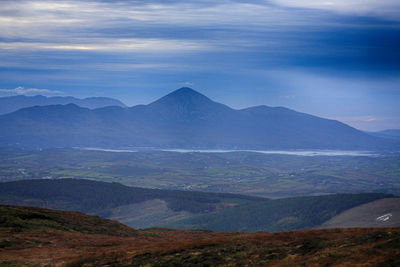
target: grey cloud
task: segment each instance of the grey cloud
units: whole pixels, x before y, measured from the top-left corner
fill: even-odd
[[[34,94],[62,94],[63,92],[56,90],[43,89],[33,88],[25,88],[21,86],[20,86],[13,89],[0,89],[0,93],[13,94],[21,95]]]

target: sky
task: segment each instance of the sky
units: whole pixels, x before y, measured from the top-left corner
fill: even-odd
[[[400,128],[400,0],[264,0],[242,1],[231,0],[209,1],[191,1],[158,0],[124,1],[90,0],[82,1],[0,0],[0,96],[23,94],[28,95],[40,94],[50,96],[68,95],[79,97],[103,96],[117,98],[128,105],[147,104],[180,87],[191,87],[216,101],[238,109],[256,105],[283,106],[299,111],[327,118],[336,119],[362,130],[373,131]]]

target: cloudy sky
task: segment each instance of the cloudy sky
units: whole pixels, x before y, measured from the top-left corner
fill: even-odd
[[[76,97],[105,96],[117,98],[129,105],[146,104],[181,86],[188,86],[214,99],[237,109],[255,105],[284,106],[300,111],[324,117],[338,119],[362,130],[380,130],[400,127],[400,0],[269,0],[238,1],[234,0],[204,1],[145,0],[137,1],[80,1],[0,0],[0,96],[19,94],[72,95]]]

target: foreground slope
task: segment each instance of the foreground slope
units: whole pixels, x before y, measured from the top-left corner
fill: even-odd
[[[0,265],[5,266],[171,266],[233,266],[237,265],[252,266],[266,265],[271,266],[297,266],[301,265],[316,266],[395,266],[400,264],[400,228],[364,229],[338,229],[289,232],[273,234],[267,233],[246,234],[240,233],[215,233],[207,231],[192,231],[161,229],[134,230],[114,222],[106,221],[96,217],[77,213],[63,212],[33,208],[9,206],[0,206]],[[92,222],[91,227],[97,231],[87,232],[87,227],[75,226],[78,219],[86,224]]]
[[[68,147],[75,146],[120,147],[124,146],[188,148],[196,147],[205,148],[277,149],[279,148],[302,149],[390,149],[399,144],[392,140],[383,139],[366,134],[338,121],[325,119],[280,107],[258,106],[240,110],[236,110],[222,104],[215,102],[190,88],[181,88],[148,105],[135,106],[128,109],[119,107],[108,107],[91,110],[77,106],[73,104],[26,108],[13,113],[0,116],[0,126],[3,130],[0,134],[0,145],[18,145],[36,147]]]
[[[22,232],[40,230],[54,231],[57,230],[74,233],[95,234],[105,234],[113,236],[132,236],[136,235],[136,231],[118,222],[101,218],[97,216],[91,216],[78,212],[54,210],[32,207],[6,206],[0,204],[0,222],[2,228],[11,228],[17,232]]]
[[[200,229],[206,229],[216,231],[239,231],[250,232],[263,231],[274,232],[303,229],[310,229],[318,226],[345,210],[380,199],[391,197],[391,195],[381,194],[341,194],[318,196],[289,198],[272,200],[241,195],[171,190],[160,190],[129,187],[116,183],[108,183],[85,180],[69,179],[52,180],[45,179],[41,180],[30,180],[0,183],[0,204],[31,206],[78,211],[94,214],[113,219],[137,228],[145,228],[153,226],[166,226],[171,228]]]

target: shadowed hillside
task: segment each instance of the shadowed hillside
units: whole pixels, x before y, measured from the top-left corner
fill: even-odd
[[[188,191],[146,189],[125,186],[117,183],[109,183],[84,180],[66,179],[54,180],[42,179],[0,183],[0,204],[35,206],[49,208],[80,211],[98,215],[107,218],[116,219],[121,222],[137,228],[147,228],[153,226],[166,226],[170,228],[199,229],[205,229],[224,232],[229,231],[237,231],[250,232],[263,231],[274,232],[304,229],[310,229],[320,225],[338,214],[348,209],[383,198],[391,197],[391,195],[374,193],[358,194],[339,194],[319,196],[289,198],[272,200],[242,195]]]

